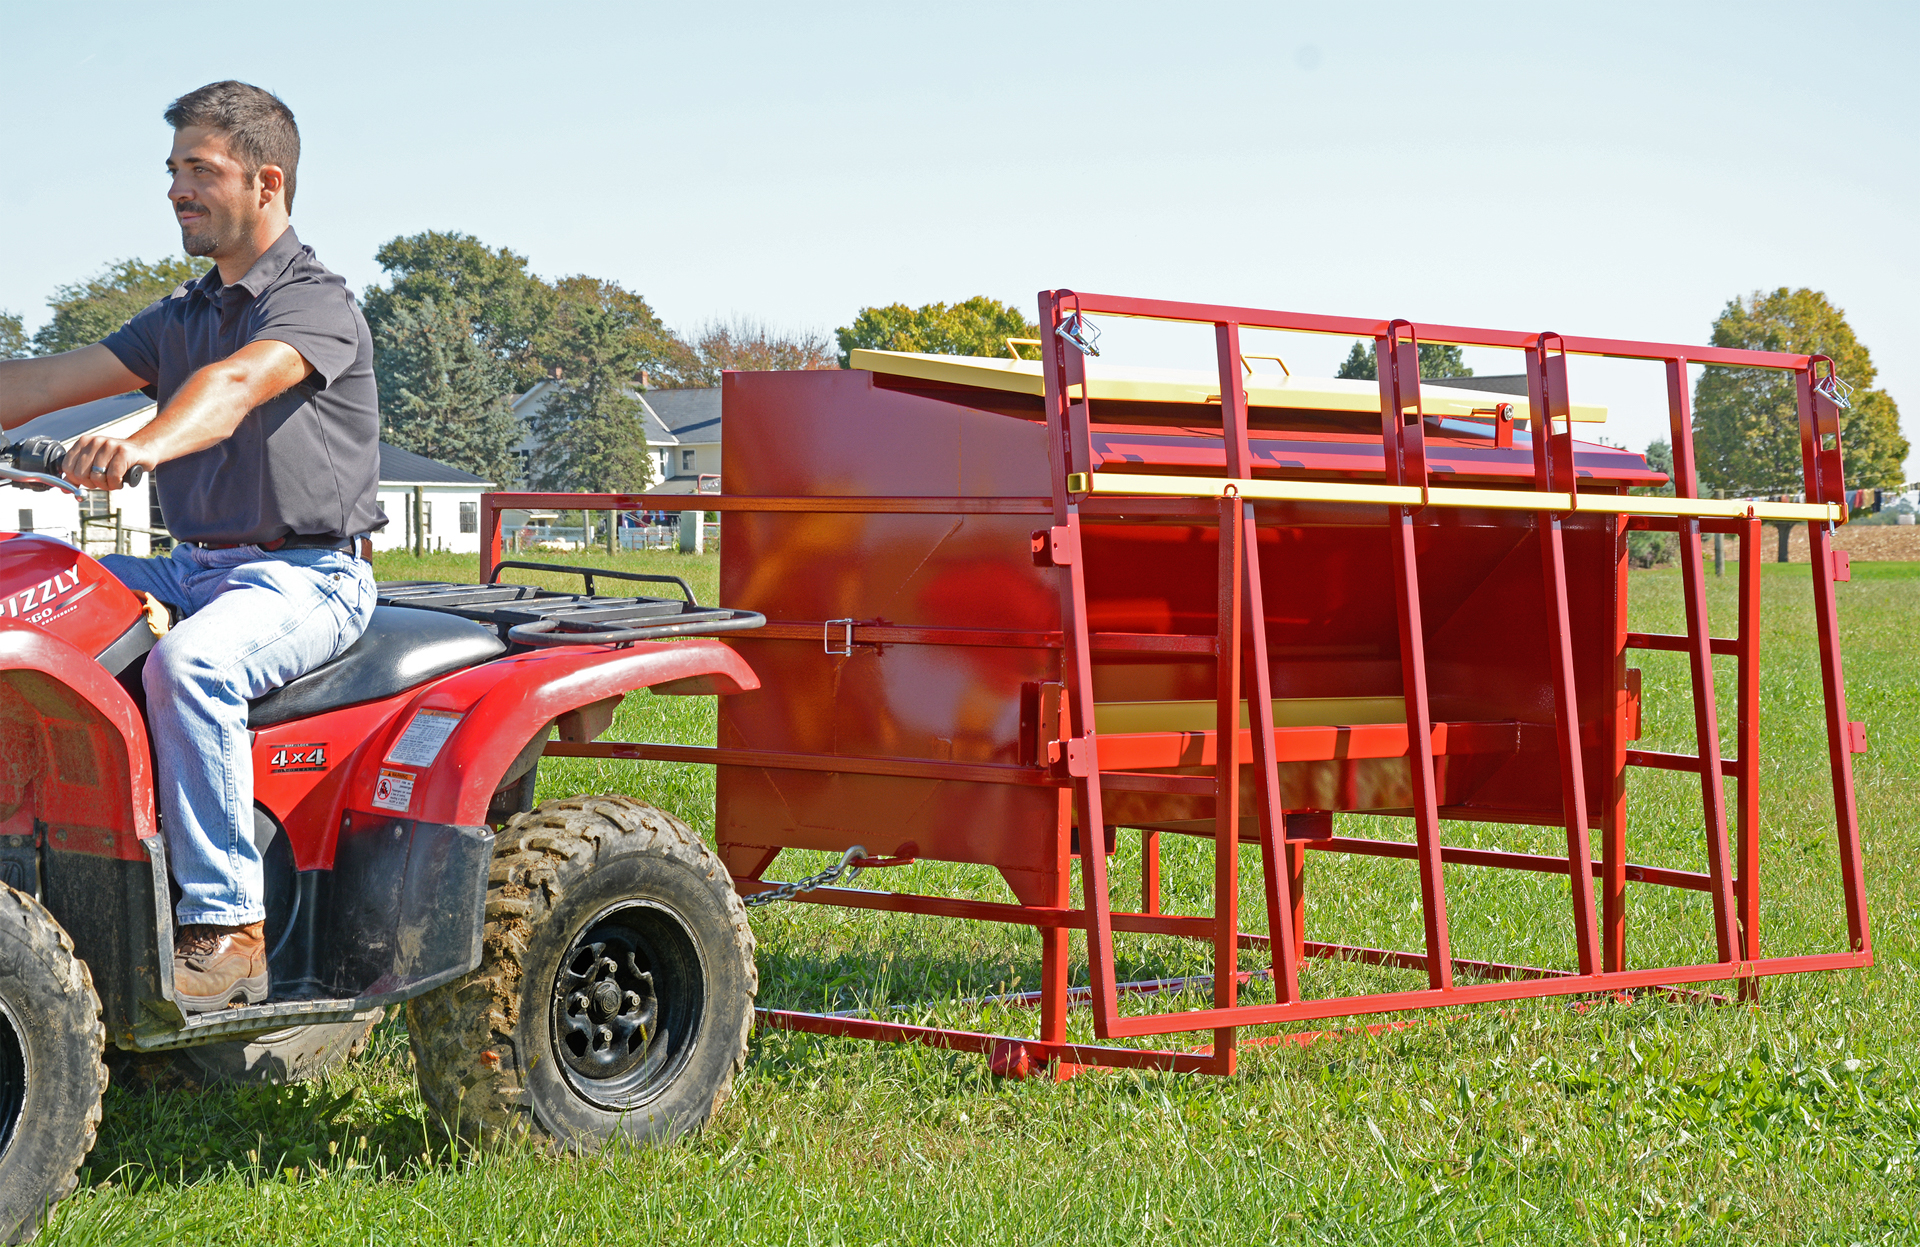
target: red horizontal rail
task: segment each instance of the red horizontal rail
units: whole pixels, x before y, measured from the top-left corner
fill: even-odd
[[[1626,648],[1675,652],[1690,652],[1692,648],[1692,639],[1683,634],[1636,633],[1628,632],[1625,639]],[[1726,655],[1738,655],[1738,638],[1709,637],[1710,653]]]
[[[545,756],[658,761],[712,765],[735,765],[770,769],[889,776],[1039,787],[1061,787],[1071,782],[1036,767],[986,763],[959,763],[925,759],[886,757],[846,757],[833,755],[626,742],[598,742],[580,743],[552,741],[544,747]]]
[[[1174,1072],[1208,1072],[1214,1069],[1214,1058],[1209,1054],[1046,1042],[1034,1039],[800,1012],[756,1009],[758,1023],[773,1028],[881,1042],[910,1042],[936,1048],[991,1056],[996,1049],[1016,1046],[1043,1061]]]
[[[1451,864],[1522,870],[1563,875],[1568,872],[1567,858],[1558,856],[1447,846],[1441,846],[1442,860]],[[1298,842],[1313,850],[1405,859],[1415,858],[1416,845],[1406,842],[1344,837],[1333,837],[1319,840],[1305,840]],[[1709,877],[1703,873],[1676,870],[1628,863],[1624,868],[1629,881],[1694,890],[1709,890]],[[1603,862],[1589,861],[1593,877],[1603,877]]]
[[[747,496],[737,495],[531,492],[499,491],[487,495],[495,509],[618,510],[752,512],[1051,515],[1052,504],[1049,498],[1020,497],[896,496],[858,497],[811,495],[787,496]]]
[[[1702,762],[1699,756],[1666,752],[1629,749],[1625,751],[1625,762],[1627,766],[1685,772],[1698,774],[1702,769]],[[1739,759],[1724,759],[1720,760],[1721,774],[1736,774],[1739,768]]]
[[[1323,727],[1275,727],[1276,762],[1293,762],[1400,758],[1407,756],[1409,736],[1405,722]],[[1105,734],[1098,735],[1098,755],[1104,777],[1111,772],[1146,768],[1215,766],[1219,734],[1211,731]],[[1522,725],[1512,721],[1498,722],[1434,723],[1431,735],[1435,755],[1515,753],[1521,746]],[[1240,757],[1252,758],[1252,731],[1241,729]]]
[[[1115,296],[1063,290],[1058,293],[1065,307],[1087,313],[1216,324],[1230,323],[1245,327],[1376,338],[1388,335],[1393,320],[1295,313],[1233,306]],[[1796,370],[1805,369],[1811,358],[1805,355],[1595,337],[1553,335],[1566,353],[1652,360],[1684,359],[1699,364]],[[1440,324],[1413,323],[1410,328],[1421,342],[1522,349],[1538,346],[1539,332],[1482,329]]]
[[[1022,648],[1060,648],[1063,643],[1061,632],[929,627],[855,622],[851,641],[856,645],[914,644]],[[1092,633],[1090,643],[1096,652],[1123,653],[1184,653],[1212,655],[1218,643],[1214,636],[1142,633]],[[733,636],[729,640],[794,640],[821,644],[830,621],[772,621],[748,635]],[[844,625],[837,625],[831,637],[836,646],[845,640]]]
[[[1864,951],[1734,961],[1456,986],[1449,989],[1424,989],[1299,1002],[1189,1011],[1173,1015],[1121,1017],[1109,1028],[1107,1038],[1127,1038],[1243,1026],[1276,1025],[1381,1012],[1449,1007],[1475,1003],[1661,988],[1675,984],[1738,980],[1833,969],[1871,967],[1873,953]]]

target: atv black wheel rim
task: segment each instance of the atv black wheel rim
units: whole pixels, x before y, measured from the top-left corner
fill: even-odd
[[[691,1051],[705,1010],[706,970],[685,922],[669,908],[653,902],[632,901],[611,906],[585,924],[563,956],[555,976],[550,1014],[553,1048],[560,1067],[574,1092],[600,1107],[623,1111],[643,1104],[674,1078]]]
[[[28,1074],[22,1032],[12,1010],[4,1001],[0,1001],[0,1157],[4,1157],[13,1143],[18,1132],[27,1092]]]

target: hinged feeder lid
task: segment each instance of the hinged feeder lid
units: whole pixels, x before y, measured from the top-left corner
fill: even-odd
[[[852,368],[949,384],[972,386],[1037,396],[1045,393],[1040,361],[854,349],[849,360]],[[1199,404],[1219,400],[1219,379],[1216,372],[1123,366],[1092,358],[1086,362],[1090,399]],[[1261,369],[1243,378],[1250,407],[1377,413],[1381,405],[1376,381],[1290,376]],[[1460,388],[1451,377],[1448,384],[1422,386],[1422,410],[1431,417],[1467,417],[1502,403],[1512,403],[1515,419],[1527,419],[1528,401],[1524,396]],[[1575,403],[1570,410],[1575,422],[1600,423],[1608,419],[1606,406]]]

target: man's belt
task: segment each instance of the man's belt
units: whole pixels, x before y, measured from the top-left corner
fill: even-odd
[[[290,549],[352,550],[358,545],[370,547],[370,540],[363,538],[357,543],[354,538],[340,537],[329,535],[307,535],[296,534],[264,542],[219,543],[209,542],[188,542],[202,550],[227,550],[248,547],[255,547],[268,552]],[[370,558],[370,549],[360,551],[361,558]]]

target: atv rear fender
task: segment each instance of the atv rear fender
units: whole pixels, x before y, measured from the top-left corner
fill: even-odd
[[[599,646],[538,651],[501,659],[451,675],[426,689],[394,719],[374,748],[363,752],[347,788],[346,805],[356,811],[386,811],[425,821],[458,825],[484,825],[489,801],[516,758],[548,725],[577,710],[581,724],[604,727],[604,710],[597,714],[585,709],[641,688],[672,695],[724,695],[759,688],[759,679],[732,648],[713,640],[697,639],[662,643],[638,643],[618,649]],[[424,715],[429,722],[455,720],[437,750],[418,744],[437,734],[416,730],[411,749],[402,745],[410,726]]]

